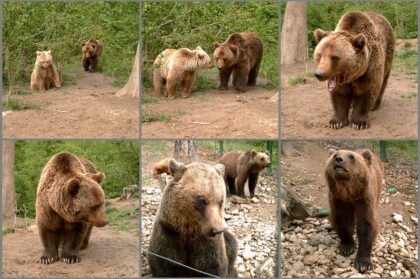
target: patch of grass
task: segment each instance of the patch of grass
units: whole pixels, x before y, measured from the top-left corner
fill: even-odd
[[[138,226],[137,222],[139,214],[139,208],[129,208],[117,209],[113,207],[107,207],[106,210],[106,214],[108,218],[110,226],[115,228],[120,231],[133,231],[138,230]]]
[[[14,111],[24,110],[33,109],[40,109],[40,106],[35,104],[25,103],[15,100],[10,99],[8,100],[4,100],[2,104],[2,107],[3,111],[11,110]]]
[[[413,92],[415,93],[411,93],[400,95],[400,97],[404,99],[408,99],[417,97],[417,92]]]
[[[159,98],[148,94],[142,94],[142,104],[148,104],[157,103],[159,100]]]
[[[306,186],[314,182],[314,180],[312,179],[304,178],[297,181],[298,186],[299,185],[302,186]]]
[[[407,58],[411,56],[416,56],[417,54],[417,52],[416,51],[409,48],[406,48],[402,50],[397,53],[396,56],[401,59],[403,59]]]
[[[294,77],[289,79],[288,82],[289,85],[294,86],[295,86],[302,83],[305,79],[305,77],[303,76],[297,76],[299,77]]]
[[[193,93],[198,92],[202,92],[207,91],[213,89],[217,88],[216,87],[215,81],[207,77],[199,75],[196,80],[194,87],[191,91]]]
[[[144,112],[142,115],[142,122],[146,123],[151,122],[159,122],[157,121],[169,122],[171,119],[171,117],[167,115],[158,113],[150,113]]]
[[[148,153],[159,154],[168,152],[167,151],[167,144],[165,141],[145,140],[146,141],[142,141],[142,148],[143,150],[147,150]]]
[[[75,85],[76,84],[76,80],[73,76],[67,75],[62,75],[62,85],[65,86]]]
[[[15,231],[15,229],[13,228],[6,228],[2,230],[2,234],[3,236],[10,233],[14,233]]]
[[[14,89],[13,89],[11,93],[12,95],[16,95],[23,96],[30,95],[36,91],[29,90],[31,89],[21,88],[16,88]]]
[[[401,68],[407,73],[411,75],[417,81],[418,58],[418,53],[415,51],[411,49],[405,48],[407,49],[402,50],[395,55],[395,59],[394,68],[401,69]]]

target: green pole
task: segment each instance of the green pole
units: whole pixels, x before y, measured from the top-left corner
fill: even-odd
[[[386,141],[379,141],[380,152],[380,156],[383,161],[387,161],[386,146]]]
[[[267,149],[269,153],[270,159],[271,163],[272,162],[273,152],[273,141],[267,141]],[[272,175],[272,164],[270,164],[270,166],[268,168],[268,174],[271,175]]]
[[[219,154],[221,157],[224,153],[224,145],[223,140],[219,140]]]

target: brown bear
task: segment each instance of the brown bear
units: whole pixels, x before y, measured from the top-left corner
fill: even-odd
[[[316,29],[314,33],[318,44],[314,52],[315,66],[315,77],[321,81],[328,80],[327,85],[334,111],[333,116],[329,123],[329,127],[333,129],[339,129],[349,124],[349,111],[352,106],[352,113],[350,119],[351,126],[357,130],[370,128],[368,113],[379,108],[389,76],[395,48],[395,33],[386,18],[378,14],[359,12],[351,12],[343,15],[334,31],[328,32]]]
[[[50,49],[49,51],[36,51],[37,55],[35,65],[32,73],[31,78],[30,86],[31,90],[38,90],[42,92],[49,89],[53,86],[59,88],[61,87],[61,82],[60,73],[58,69],[53,65],[53,60]]]
[[[186,98],[190,97],[190,92],[197,76],[198,70],[212,67],[212,63],[210,58],[206,52],[199,46],[194,51],[187,48],[173,49],[167,49],[158,55],[154,62],[154,87],[157,96],[165,95],[172,99],[176,97],[176,88],[179,83],[181,83],[182,89],[182,97]],[[166,86],[166,92],[165,94],[164,86]]]
[[[219,162],[225,166],[225,171],[224,178],[226,186],[226,191],[228,195],[236,195],[245,198],[245,184],[248,179],[248,187],[251,198],[255,196],[255,190],[258,180],[259,173],[271,164],[268,151],[264,153],[253,151],[232,151],[225,154],[220,158]]]
[[[224,219],[225,189],[223,178],[224,166],[220,164],[213,166],[202,163],[194,163],[187,165],[178,162],[173,159],[168,159],[167,169],[171,178],[162,194],[162,199],[155,220],[148,250],[148,259],[152,276],[157,277],[207,277],[212,275],[219,277],[238,277],[234,265],[237,255],[237,242],[234,236],[225,228]],[[171,260],[203,272],[198,272],[169,261]]]
[[[330,156],[327,161],[325,174],[329,189],[329,201],[331,209],[330,218],[331,225],[337,233],[341,241],[340,251],[345,257],[353,254],[356,248],[356,244],[353,238],[353,234],[356,226],[359,246],[355,260],[354,265],[361,273],[373,268],[373,264],[371,258],[373,243],[378,232],[377,209],[383,182],[384,167],[380,159],[369,150],[359,150],[355,151],[343,150],[336,151],[332,149],[330,152]]]
[[[240,33],[232,33],[224,43],[215,43],[214,59],[216,61],[219,72],[219,77],[220,81],[219,90],[227,90],[229,81],[231,74],[233,75],[233,88],[234,93],[244,93],[246,86],[255,86],[263,54],[263,45],[262,41],[257,34],[248,32],[244,32]]]
[[[87,247],[93,226],[102,227],[106,225],[108,221],[105,215],[105,209],[104,205],[105,199],[104,192],[100,184],[104,178],[104,173],[95,171],[97,170],[90,161],[67,152],[62,152],[53,156],[46,165],[42,171],[37,191],[36,200],[36,220],[44,250],[41,257],[41,264],[51,264],[59,259],[58,251],[60,240],[63,243],[61,257],[63,261],[70,264],[80,262],[79,251]]]
[[[91,39],[85,43],[82,44],[83,59],[82,63],[85,71],[94,72],[96,72],[99,61],[100,56],[101,57],[103,50],[103,43],[99,40],[93,39]]]

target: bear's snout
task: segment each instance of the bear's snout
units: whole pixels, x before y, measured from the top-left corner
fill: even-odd
[[[213,237],[217,235],[222,233],[224,230],[224,228],[223,227],[219,227],[217,228],[212,228],[211,231],[211,236],[213,236]]]
[[[319,72],[315,72],[314,75],[319,81],[325,81],[327,78],[325,74],[326,73]]]
[[[98,227],[102,227],[106,226],[109,222],[109,220],[107,219],[103,220],[102,220],[96,223],[94,223],[94,226]]]

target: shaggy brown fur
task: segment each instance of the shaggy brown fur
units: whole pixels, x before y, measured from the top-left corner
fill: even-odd
[[[219,72],[220,83],[219,88],[221,90],[227,90],[230,77],[233,74],[233,86],[235,94],[245,92],[245,86],[255,86],[257,77],[263,54],[263,43],[257,34],[246,32],[241,33],[232,33],[224,43],[215,43],[215,47],[214,56]]]
[[[395,47],[395,34],[391,26],[385,17],[373,13],[351,12],[342,16],[334,32],[327,32],[319,29],[315,30],[315,36],[318,42],[314,55],[316,66],[315,75],[320,81],[327,80],[327,88],[330,93],[334,114],[329,123],[331,129],[339,129],[349,124],[349,109],[353,108],[350,120],[352,127],[356,129],[366,129],[370,126],[368,114],[372,110],[379,108],[390,73]]]
[[[166,158],[154,164],[152,168],[153,175],[155,176],[160,174],[165,173],[169,174],[169,170],[168,165],[169,167],[169,162],[170,158]]]
[[[41,259],[41,264],[49,264],[59,260],[58,249],[61,239],[63,242],[61,257],[66,263],[74,263],[80,261],[79,254],[79,250],[87,247],[89,240],[92,226],[103,227],[108,223],[105,214],[105,209],[104,204],[105,198],[103,190],[99,184],[104,178],[104,174],[96,171],[92,163],[85,159],[66,152],[62,152],[57,154],[51,158],[42,171],[37,191],[36,204],[36,219],[41,239],[44,249]]]
[[[347,150],[330,150],[331,155],[328,160],[325,173],[329,189],[329,201],[331,209],[330,220],[333,227],[336,231],[341,241],[340,252],[345,256],[351,255],[356,250],[356,246],[353,235],[356,226],[359,245],[354,265],[361,273],[373,268],[373,264],[371,260],[372,246],[377,234],[379,225],[377,221],[377,210],[380,194],[382,189],[384,169],[381,160],[369,150],[358,150],[355,152]]]
[[[245,197],[245,184],[247,181],[251,198],[255,196],[255,190],[258,180],[259,172],[260,172],[270,165],[270,160],[268,152],[264,153],[252,150],[244,152],[240,151],[232,151],[227,153],[222,156],[219,162],[225,166],[225,173],[224,177],[226,186],[226,191],[228,195],[233,194],[241,197]]]
[[[103,43],[99,40],[94,39],[91,39],[87,42],[82,44],[83,59],[82,63],[85,71],[94,72],[96,72],[99,61],[100,56],[101,57],[103,50]]]
[[[197,76],[198,70],[212,67],[212,63],[210,58],[206,52],[201,47],[197,47],[194,51],[187,48],[175,49],[167,49],[158,55],[154,62],[155,69],[154,72],[154,86],[157,97],[164,95],[174,99],[176,96],[176,88],[179,83],[181,83],[182,89],[182,96],[186,98],[190,97],[190,92]],[[166,94],[165,91],[165,85],[166,87]]]
[[[211,166],[201,163],[193,163],[186,166],[170,158],[167,168],[173,179],[165,188],[155,221],[149,247],[150,252],[166,257],[199,270],[222,277],[236,277],[236,271],[234,265],[237,253],[237,245],[235,237],[225,229],[224,218],[225,188],[223,180],[224,165]],[[195,272],[149,254],[148,260],[153,277],[203,277],[203,274]]]
[[[49,89],[53,87],[61,88],[61,83],[60,72],[53,64],[53,60],[50,49],[49,51],[37,51],[37,55],[35,65],[32,73],[31,78],[30,86],[31,90],[38,90],[42,92]]]

